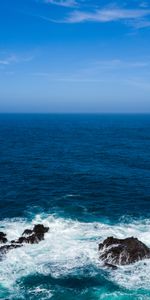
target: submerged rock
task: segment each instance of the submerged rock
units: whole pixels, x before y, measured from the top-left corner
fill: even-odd
[[[109,263],[105,263],[104,266],[110,269],[115,270],[117,269],[117,266]]]
[[[0,248],[0,261],[3,257],[3,255],[4,255],[10,250],[21,247],[22,245],[13,244],[13,243],[9,245],[5,245],[1,247]]]
[[[2,232],[0,232],[0,243],[6,243],[7,241],[6,234]]]
[[[132,237],[124,239],[119,239],[112,237],[108,237],[103,243],[99,244],[100,258],[104,261],[107,266],[112,265],[125,265],[137,262],[138,261],[143,259],[150,258],[150,249],[144,244],[136,238]]]
[[[21,243],[26,243],[33,244],[38,243],[40,241],[36,235],[34,234],[31,235],[27,237],[23,237],[23,236],[18,239],[17,242],[18,243],[23,244]],[[43,238],[44,240],[44,235]]]

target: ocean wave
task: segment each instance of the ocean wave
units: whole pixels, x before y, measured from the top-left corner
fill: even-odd
[[[26,228],[32,228],[34,224],[41,223],[50,228],[49,232],[45,234],[45,240],[35,245],[24,245],[23,247],[11,250],[6,255],[0,262],[0,280],[1,284],[0,291],[5,290],[14,295],[19,293],[20,287],[18,283],[21,279],[35,274],[39,274],[45,276],[50,276],[55,279],[62,278],[69,276],[81,274],[85,276],[85,269],[88,277],[103,275],[108,280],[116,285],[120,288],[124,288],[128,290],[140,290],[150,292],[150,260],[144,260],[128,266],[121,266],[115,271],[106,270],[99,259],[98,244],[110,235],[119,238],[123,238],[133,236],[137,238],[150,247],[150,220],[146,220],[134,221],[129,223],[123,222],[114,225],[98,222],[85,223],[69,219],[60,218],[53,215],[38,214],[30,221],[26,219],[6,219],[0,222],[0,229],[6,233],[9,240],[17,239]],[[41,287],[33,289],[32,293],[44,293],[46,296],[48,292]],[[107,299],[106,295],[103,299]],[[44,294],[42,299],[44,299]]]

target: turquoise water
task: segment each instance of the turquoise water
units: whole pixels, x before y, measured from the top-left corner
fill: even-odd
[[[77,299],[81,300],[116,299],[124,300],[133,299],[150,299],[150,260],[145,260],[129,266],[120,267],[114,271],[104,268],[98,254],[98,244],[110,235],[121,238],[132,236],[137,237],[150,247],[150,156],[150,115],[0,115],[0,229],[6,232],[9,240],[15,239],[22,234],[25,228],[32,228],[34,224],[42,223],[51,228],[45,236],[45,240],[36,245],[28,245],[8,252],[4,259],[0,261],[0,299],[33,299],[72,300]]]

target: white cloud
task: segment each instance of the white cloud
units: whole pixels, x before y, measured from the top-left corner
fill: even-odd
[[[139,29],[146,28],[150,27],[150,21],[148,20],[140,19],[142,20],[139,20],[133,24],[136,29]]]
[[[0,62],[1,65],[8,65],[14,62],[16,62],[16,58],[17,60],[16,56],[12,55],[13,56],[10,56],[4,59],[1,59]]]
[[[3,59],[0,59],[0,65],[4,65],[5,66],[16,63],[27,62],[31,61],[33,58],[33,56],[23,57],[15,55],[11,55]]]
[[[67,7],[75,7],[77,4],[78,3],[74,0],[44,0],[45,3],[47,3],[60,6]]]
[[[101,23],[114,21],[123,20],[128,20],[139,19],[144,17],[150,15],[150,10],[142,9],[121,9],[117,8],[111,9],[104,8],[106,9],[97,10],[93,12],[75,11],[70,14],[63,22],[70,23],[92,22],[101,22]]]

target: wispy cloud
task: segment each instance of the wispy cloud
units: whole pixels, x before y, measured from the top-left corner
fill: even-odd
[[[149,3],[145,1],[142,2],[138,5],[143,8],[148,8],[149,7]]]
[[[3,65],[10,65],[12,63],[16,62],[17,59],[16,56],[12,55],[13,56],[10,56],[6,58],[0,60],[0,64]]]
[[[95,66],[97,66],[99,68],[103,68],[107,69],[109,68],[113,69],[120,68],[141,68],[148,67],[150,66],[150,62],[148,61],[128,61],[117,59],[111,59],[113,60],[99,61],[95,62]]]
[[[136,74],[138,69],[141,70],[137,73],[141,74],[145,74],[145,71],[149,70],[150,64],[150,60],[144,61],[141,60],[129,61],[117,59],[111,59],[109,60],[100,60],[91,62],[84,64],[77,68],[75,66],[72,71],[64,72],[62,69],[59,73],[53,72],[41,71],[32,73],[31,75],[35,77],[39,77],[45,81],[60,82],[82,82],[80,83],[89,82],[101,82],[106,81],[119,80],[120,78],[125,79],[128,75],[129,74]]]
[[[24,62],[28,62],[32,60],[33,58],[33,56],[26,56],[24,57],[16,55],[13,54],[13,55],[8,56],[2,59],[0,59],[0,65],[6,66],[12,64]]]
[[[32,16],[40,19],[44,21],[49,22],[61,24],[64,23],[68,24],[85,23],[101,23],[118,22],[118,21],[122,22],[126,25],[138,29],[143,28],[150,27],[150,8],[147,2],[143,1],[135,8],[128,8],[125,4],[121,7],[114,3],[114,2],[100,8],[100,4],[96,6],[94,3],[88,2],[84,0],[35,0],[37,1],[41,1],[44,3],[70,8],[69,14],[65,15],[61,18],[55,18],[51,16],[48,16],[32,14]],[[86,11],[85,9],[86,6]]]
[[[91,61],[90,63],[81,67],[81,68],[77,70],[77,72],[74,71],[74,75],[81,78],[85,78],[100,79],[105,77],[107,78],[111,77],[112,78],[120,78],[120,76],[125,76],[128,74],[135,74],[138,70],[138,74],[144,74],[149,70],[150,64],[149,57],[148,59],[143,61],[141,60],[137,60],[131,61],[118,59],[116,58],[117,59],[103,60]]]
[[[133,24],[135,29],[139,29],[146,28],[150,27],[150,20],[148,20],[144,19],[146,20],[142,19],[141,20],[137,20],[137,21],[133,23],[135,24]]]
[[[74,0],[44,0],[44,3],[53,4],[54,5],[66,7],[73,7],[77,6],[77,2]]]
[[[106,8],[105,9],[95,10],[94,12],[76,11],[73,12],[64,20],[61,22],[69,23],[73,23],[92,22],[99,22],[103,23],[108,22],[123,20],[134,20],[142,18],[147,16],[150,15],[150,10],[146,9],[124,9],[116,8],[112,9]]]

